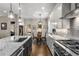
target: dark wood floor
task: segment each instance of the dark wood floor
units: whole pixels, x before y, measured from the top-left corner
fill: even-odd
[[[36,42],[32,43],[32,56],[49,56],[50,54],[49,50],[47,46],[47,44],[41,44],[45,42],[40,41],[42,42],[40,44],[34,43]],[[38,41],[38,43],[39,43],[39,42]]]

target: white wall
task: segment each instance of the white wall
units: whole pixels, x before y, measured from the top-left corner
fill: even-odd
[[[19,26],[17,21],[18,21],[16,17],[14,17],[16,18],[12,20],[10,19],[6,16],[1,16],[0,19],[0,38],[1,38],[5,37],[10,36],[10,32],[12,28],[12,24],[10,24],[11,21],[15,21],[15,29],[14,27],[15,31],[15,33],[17,36],[19,31],[18,28],[19,30],[18,26]],[[7,30],[1,30],[1,23],[7,23]]]
[[[3,16],[1,17],[0,18],[0,38],[8,36],[10,36],[10,27],[11,27],[10,23],[10,19],[6,18],[8,17]],[[1,23],[7,23],[7,30],[1,30]]]

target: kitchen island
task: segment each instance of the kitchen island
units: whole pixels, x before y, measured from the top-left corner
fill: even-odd
[[[18,49],[23,48],[25,47],[23,45],[25,44],[29,45],[30,44],[32,43],[31,37],[32,36],[10,36],[8,37],[7,37],[0,39],[0,56],[17,56],[13,54],[16,54],[14,53],[18,51]],[[23,37],[27,37],[24,41],[20,42],[16,42],[15,40],[18,40],[20,38],[25,38]],[[26,44],[29,42],[27,41],[31,41],[29,44]]]

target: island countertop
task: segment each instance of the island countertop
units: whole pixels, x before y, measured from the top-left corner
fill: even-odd
[[[32,37],[30,36],[16,36],[15,40],[20,38],[23,37],[27,37],[27,39],[26,39],[22,42],[14,42],[13,40],[13,36],[11,36],[4,38],[0,39],[0,49],[1,47],[2,46],[4,46],[2,50],[1,48],[0,51],[0,56],[10,56],[11,55],[19,48],[27,41]]]

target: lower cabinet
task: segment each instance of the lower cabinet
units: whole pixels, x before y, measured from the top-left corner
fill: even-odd
[[[23,46],[22,45],[19,49],[14,52],[11,56],[23,56],[24,50]]]
[[[30,56],[31,55],[32,47],[32,38],[31,38],[22,46],[24,47],[23,56]]]
[[[53,39],[50,37],[48,35],[46,39],[49,50],[50,48],[51,55],[54,55],[54,48],[53,43],[54,45],[54,39]]]
[[[23,44],[23,46],[22,46],[11,55],[12,56],[30,56],[31,55],[32,47],[32,39],[31,37],[28,41]]]

